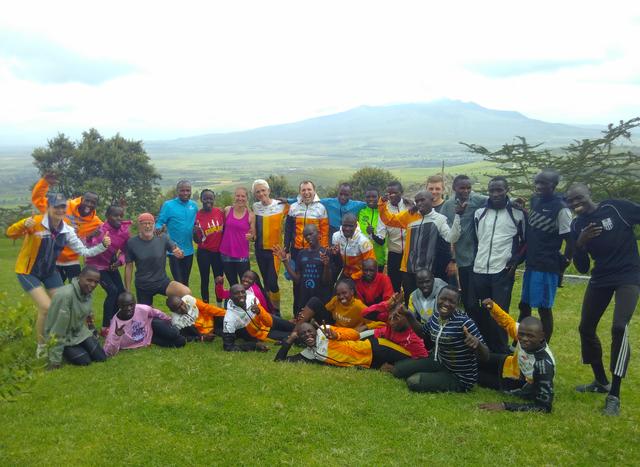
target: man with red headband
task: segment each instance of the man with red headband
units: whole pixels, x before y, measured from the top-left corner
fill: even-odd
[[[170,280],[166,273],[166,253],[170,252],[178,259],[182,257],[184,253],[177,246],[166,234],[162,233],[156,236],[154,232],[154,226],[155,220],[153,215],[149,213],[143,213],[137,218],[139,235],[129,239],[126,246],[125,289],[131,292],[131,283],[133,275],[134,264],[135,262],[135,282],[137,302],[146,305],[153,305],[153,297],[158,294],[165,295],[176,295],[180,297],[191,294],[190,289],[179,282]]]

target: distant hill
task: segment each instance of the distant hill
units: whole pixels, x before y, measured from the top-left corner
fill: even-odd
[[[425,156],[432,155],[436,157],[463,153],[465,149],[458,145],[460,141],[495,146],[512,141],[515,136],[525,136],[530,142],[543,142],[550,146],[564,145],[573,140],[598,135],[598,128],[552,123],[528,118],[518,112],[487,109],[474,103],[451,100],[439,100],[428,103],[403,104],[373,107],[364,106],[343,112],[292,123],[270,126],[245,131],[222,134],[210,134],[167,141],[146,142],[145,146],[152,156],[160,156],[164,153],[188,152],[219,153],[281,153],[324,156]]]

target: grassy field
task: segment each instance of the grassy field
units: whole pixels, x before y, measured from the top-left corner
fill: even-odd
[[[591,380],[590,369],[580,364],[577,327],[584,284],[572,284],[560,289],[556,309],[556,327],[552,347],[557,361],[556,398],[552,415],[486,413],[476,408],[479,402],[505,400],[501,393],[479,388],[467,394],[412,395],[401,382],[381,372],[274,363],[275,348],[264,354],[222,352],[220,340],[210,344],[192,344],[178,350],[151,348],[124,352],[103,364],[82,368],[66,366],[55,372],[39,372],[32,385],[12,402],[0,403],[0,465],[207,465],[401,465],[427,463],[438,465],[495,464],[512,465],[637,465],[640,458],[640,407],[638,362],[633,360],[622,388],[622,416],[613,419],[600,416],[604,396],[575,393],[572,386]],[[1,289],[20,298],[24,296],[12,272],[19,244],[0,239],[0,269]],[[609,309],[600,326],[604,347],[608,350],[611,313]],[[285,309],[291,308],[290,284],[282,280]],[[104,295],[101,289],[95,295],[94,308],[99,319]],[[192,289],[199,292],[199,276],[195,264],[191,279]],[[637,343],[638,324],[632,323],[632,342]],[[34,342],[26,339],[19,344],[33,352]],[[520,284],[516,283],[513,304],[517,303]],[[159,297],[155,304],[165,310]]]

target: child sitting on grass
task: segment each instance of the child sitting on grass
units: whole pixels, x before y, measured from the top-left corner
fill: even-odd
[[[518,323],[490,299],[486,299],[481,303],[488,310],[495,321],[508,333],[509,337],[517,342],[515,352],[510,355],[490,353],[488,362],[480,362],[480,385],[496,389],[503,389],[517,386],[507,393],[532,401],[527,403],[515,403],[505,402],[480,404],[480,408],[493,411],[529,411],[551,413],[554,394],[553,381],[555,373],[555,360],[546,342],[542,322],[537,318],[529,316]]]
[[[118,312],[112,319],[107,337],[104,346],[104,350],[108,356],[114,356],[121,350],[145,347],[153,344],[165,347],[183,347],[186,341],[176,328],[171,325],[171,318],[164,313],[147,305],[137,304],[133,295],[128,292],[123,292],[118,297]]]
[[[321,323],[333,324],[338,327],[352,328],[361,331],[371,328],[382,327],[385,323],[377,322],[372,322],[362,317],[362,312],[366,307],[364,303],[356,296],[356,290],[354,281],[346,277],[341,277],[337,282],[335,288],[335,296],[325,304],[318,297],[312,297],[296,318],[298,322],[306,322],[311,320],[312,318]]]
[[[245,290],[251,290],[260,305],[270,313],[279,316],[275,308],[268,298],[268,294],[266,294],[263,286],[257,273],[251,270],[247,270],[242,275],[240,283],[244,286]],[[215,278],[215,290],[216,296],[225,299],[230,299],[230,290],[225,290],[223,286],[224,278],[221,276]]]
[[[207,303],[190,295],[186,295],[181,298],[175,295],[169,295],[165,303],[172,313],[172,325],[179,330],[181,335],[185,337],[187,341],[209,341],[213,340],[215,336],[214,331],[216,317],[224,317],[226,311],[221,308]]]
[[[269,348],[262,342],[278,342],[286,339],[294,327],[293,323],[268,313],[257,301],[251,290],[246,290],[242,284],[234,284],[230,290],[231,298],[228,302],[223,324],[223,350],[228,351],[265,351]],[[237,336],[250,342],[242,344],[235,344]]]

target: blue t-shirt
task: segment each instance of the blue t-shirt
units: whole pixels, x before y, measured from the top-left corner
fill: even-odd
[[[193,244],[193,229],[198,208],[197,204],[192,199],[184,202],[177,198],[164,202],[157,219],[155,227],[159,229],[165,224],[167,227],[167,232],[171,240],[176,243],[183,252],[185,256],[193,255],[194,251]]]
[[[357,218],[360,210],[366,206],[366,203],[362,201],[350,200],[343,204],[340,203],[338,198],[325,198],[320,200],[325,207],[328,215],[330,227],[336,230],[340,229],[342,218],[346,213],[353,213]]]
[[[636,241],[633,230],[633,226],[640,223],[640,205],[626,200],[606,200],[601,202],[592,213],[581,215],[574,219],[571,226],[571,233],[576,241],[582,230],[592,223],[603,226],[602,234],[587,241],[584,249],[577,248],[574,257],[575,264],[580,271],[589,271],[589,255],[593,259],[594,263],[591,273],[590,285],[594,287],[607,287],[623,285],[640,285],[640,258]]]

